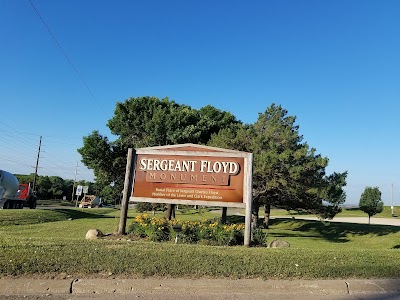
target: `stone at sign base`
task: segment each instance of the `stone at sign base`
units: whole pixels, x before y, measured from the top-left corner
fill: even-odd
[[[290,245],[287,241],[281,240],[275,240],[271,242],[268,246],[268,248],[285,248],[290,247]]]
[[[98,229],[90,229],[86,234],[86,239],[97,239],[102,237],[105,235]]]

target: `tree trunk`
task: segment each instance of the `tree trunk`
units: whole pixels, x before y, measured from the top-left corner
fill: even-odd
[[[167,206],[167,210],[165,212],[165,218],[169,220],[172,220],[170,219],[175,218],[175,204],[168,204]]]
[[[370,226],[370,220],[371,216],[369,215],[368,214],[369,220],[368,218],[368,223]]]
[[[271,206],[270,202],[267,202],[264,206],[264,228],[268,229],[269,227],[270,218]]]
[[[258,227],[259,213],[259,209],[260,205],[258,201],[259,200],[254,199],[253,201],[252,210],[252,227],[254,228]]]
[[[227,207],[223,207],[222,210],[221,222],[222,224],[226,224],[227,220]]]

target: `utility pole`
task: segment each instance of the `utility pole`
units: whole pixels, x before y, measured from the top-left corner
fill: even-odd
[[[393,194],[393,187],[394,183],[392,181],[391,190],[391,214],[393,218],[394,215],[394,209]]]
[[[74,198],[75,186],[77,176],[78,168],[78,160],[77,162],[75,171],[75,175],[73,185],[72,193],[71,202],[72,202]]]
[[[41,146],[42,136],[40,136],[40,140],[39,143],[37,159],[36,164],[34,178],[32,190],[34,194],[36,191],[36,187],[37,173],[39,161],[40,156],[40,152]]]

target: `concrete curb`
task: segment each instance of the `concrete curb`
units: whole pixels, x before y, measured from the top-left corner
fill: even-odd
[[[304,295],[310,294],[315,295],[345,295],[398,293],[400,296],[400,279],[346,280],[273,280],[241,279],[237,280],[231,279],[183,279],[179,278],[159,279],[150,278],[142,279],[72,279],[58,280],[22,279],[24,278],[12,279],[0,279],[0,295],[24,295],[69,294],[121,294],[144,293],[160,293],[160,292],[192,294],[202,292],[213,293],[242,294],[251,291],[252,294],[267,295],[277,295],[281,294]]]
[[[24,279],[0,279],[0,295],[15,295],[38,294],[70,294],[71,292],[72,280],[49,280],[31,279],[28,278]]]
[[[314,294],[319,293],[325,294],[342,293],[347,293],[347,288],[345,283],[341,280],[340,284],[322,281],[316,283],[312,281],[267,281],[246,279],[236,280],[214,279],[203,279],[199,280],[181,279],[177,280],[171,279],[164,280],[160,279],[138,279],[136,280],[122,280],[113,282],[94,280],[80,280],[75,283],[73,289],[73,293],[111,293],[126,293],[151,291],[158,292],[164,291],[168,292],[185,293],[198,293],[214,291],[217,293],[229,293],[233,294],[242,293],[249,291],[259,294],[277,294],[290,292],[294,294],[305,293],[310,293]]]

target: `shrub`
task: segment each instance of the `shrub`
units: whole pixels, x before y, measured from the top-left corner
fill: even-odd
[[[215,245],[238,245],[243,243],[244,237],[244,224],[223,224],[216,220],[208,220],[199,222],[174,220],[170,221],[161,218],[151,217],[145,213],[136,217],[128,229],[128,233],[140,238],[144,238],[151,241],[171,241],[178,237],[178,241],[182,243],[197,243]]]
[[[259,228],[254,228],[253,231],[252,241],[253,245],[258,246],[267,246],[267,234],[263,229]]]
[[[151,241],[165,241],[170,239],[170,231],[169,227],[170,225],[168,221],[164,219],[158,218],[153,218],[146,214],[142,214],[135,217],[132,223],[128,229],[128,233],[141,238],[145,238]]]

